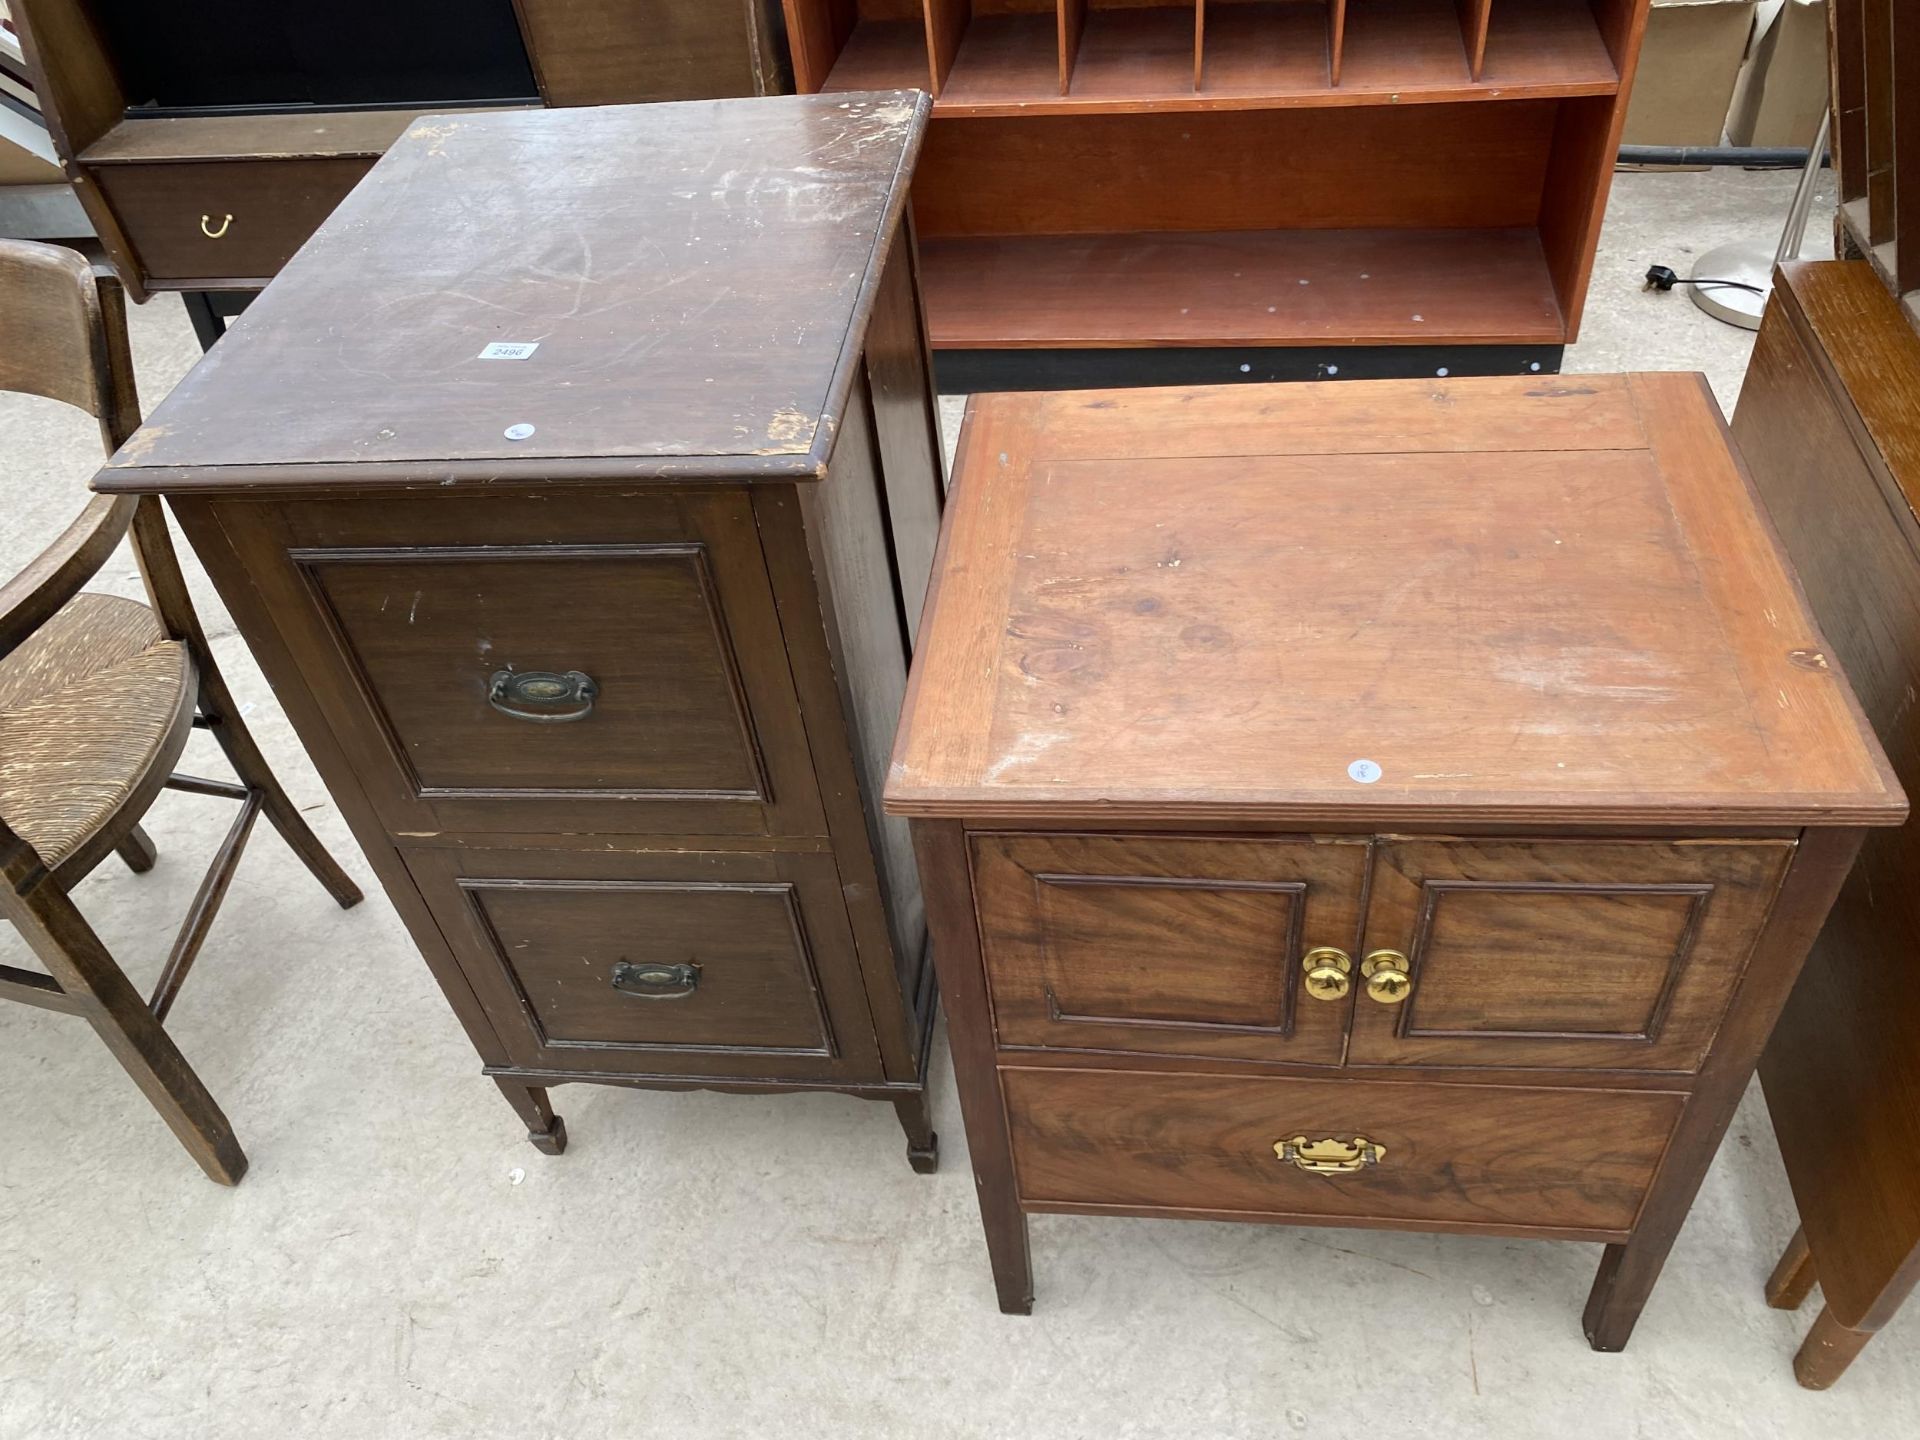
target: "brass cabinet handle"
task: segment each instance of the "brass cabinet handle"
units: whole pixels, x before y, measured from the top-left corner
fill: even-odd
[[[487,699],[493,708],[510,717],[538,723],[561,723],[581,720],[590,714],[598,694],[597,683],[579,670],[561,673],[502,669],[491,675]]]
[[[1314,998],[1329,1001],[1341,999],[1349,993],[1351,964],[1350,956],[1336,947],[1320,946],[1308,950],[1302,960],[1307,993]]]
[[[212,239],[222,238],[227,232],[233,218],[232,213],[224,214],[218,229],[212,228],[210,215],[203,214],[200,223],[203,234]]]
[[[668,964],[650,963],[636,964],[622,960],[614,964],[611,973],[611,986],[624,994],[639,998],[656,1000],[684,998],[693,994],[698,985],[701,973],[700,966],[693,963]]]
[[[1330,1176],[1356,1173],[1385,1159],[1386,1148],[1359,1134],[1350,1141],[1329,1137],[1311,1141],[1304,1133],[1275,1143],[1273,1148],[1278,1158],[1308,1173]]]
[[[1404,953],[1390,949],[1381,949],[1370,952],[1363,961],[1361,972],[1367,983],[1368,997],[1383,1005],[1395,1005],[1404,1001],[1410,993],[1411,982],[1407,972],[1408,960]]]

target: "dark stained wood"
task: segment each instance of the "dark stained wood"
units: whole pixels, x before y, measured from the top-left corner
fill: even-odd
[[[898,94],[849,103],[814,97],[771,98],[764,107],[712,102],[456,117],[416,125],[312,239],[289,272],[300,280],[265,293],[223,342],[156,410],[139,443],[116,458],[126,487],[158,489],[172,468],[356,466],[356,481],[404,480],[463,461],[486,479],[543,478],[554,463],[574,460],[602,479],[673,472],[690,457],[787,460],[786,474],[818,473],[860,354],[849,325],[868,311],[917,148],[925,98]],[[566,157],[601,148],[619,157],[617,185],[569,164]],[[642,392],[676,419],[666,430],[616,401]],[[527,360],[481,359],[493,341],[539,343]],[[708,174],[714,155],[755,153],[754,167]],[[276,413],[272,427],[235,423],[259,405]],[[695,281],[718,272],[736,279],[716,290]],[[449,224],[448,216],[483,213],[488,224]],[[338,315],[381,316],[343,330]],[[503,433],[521,423],[535,427],[522,441]],[[393,239],[370,252],[368,233]],[[275,377],[302,375],[292,391]]]
[[[1303,984],[1303,960],[1309,950],[1330,946],[1352,955],[1359,941],[1361,879],[1369,856],[1365,842],[1180,841],[1159,837],[980,835],[972,838],[970,859],[999,1044],[1339,1064],[1345,1051],[1351,1001],[1316,999]]]
[[[312,380],[304,355],[279,340],[335,283],[328,266],[295,262],[221,347],[184,430],[157,416],[96,483],[164,490],[490,1074],[543,1152],[560,1153],[566,1134],[544,1091],[565,1081],[755,1092],[820,1088],[894,1103],[917,1171],[938,1163],[924,1089],[936,1000],[903,823],[876,805],[943,493],[904,197],[926,100],[881,97],[524,114],[556,135],[612,119],[633,140],[616,170],[572,171],[580,216],[685,180],[649,168],[697,110],[721,116],[701,140],[729,184],[673,197],[687,230],[765,234],[757,259],[723,249],[683,264],[678,374],[651,370],[635,307],[656,304],[631,261],[633,237],[603,233],[612,288],[591,324],[590,238],[567,235],[587,268],[556,282],[548,228],[537,224],[460,275],[475,347],[503,333],[477,316],[512,301],[530,333],[569,358],[558,372],[511,360],[503,393],[535,414],[591,362],[643,378],[592,405],[602,456],[519,460],[503,433],[464,462],[421,455],[416,429],[448,422],[435,365],[392,362],[382,420],[415,460],[310,446],[292,463],[261,462],[229,421],[243,389],[292,396]],[[594,691],[564,723],[540,723],[494,703],[497,674],[583,673]],[[400,275],[420,232],[403,206],[356,232],[353,273]],[[733,430],[757,403],[812,406],[779,455],[758,455]],[[432,317],[396,315],[395,354],[433,344]],[[453,143],[421,164],[458,171],[499,157]],[[805,239],[870,224],[824,278],[808,267],[843,254]],[[790,297],[788,311],[724,312],[746,292]],[[174,447],[172,467],[137,464],[158,442]],[[353,203],[324,230],[356,225]],[[814,151],[775,153],[812,134]]]
[[[1837,661],[1844,664],[1899,776],[1920,784],[1920,736],[1910,698],[1920,678],[1920,529],[1912,507],[1920,486],[1920,340],[1865,261],[1785,265],[1762,326],[1733,426],[1756,485],[1774,515]],[[1888,1324],[1920,1278],[1920,1118],[1907,1098],[1920,1083],[1920,1004],[1887,978],[1920,921],[1920,898],[1910,880],[1920,859],[1920,832],[1909,826],[1870,835],[1770,1045],[1760,1073],[1829,1317],[1824,1329],[1870,1334]],[[1830,1384],[1849,1350],[1821,1343],[1820,1379]]]
[[[759,95],[788,90],[783,56],[774,25],[777,7],[769,0],[716,3],[712,0],[516,0],[523,33],[547,105],[582,106]]]
[[[372,162],[351,157],[332,159],[101,166],[94,178],[136,239],[139,258],[150,283],[165,288],[216,279],[249,278],[261,285],[282,267],[319,224],[365,176]]]
[[[885,797],[912,819],[988,1242],[1004,1309],[1031,1303],[1024,1213],[1170,1216],[1520,1235],[1606,1243],[1584,1319],[1594,1349],[1624,1346],[1867,825],[1897,826],[1906,801],[1815,624],[1698,376],[1595,377],[974,396],[963,427],[952,498]],[[1297,1136],[1360,1162],[1341,1174],[1302,1174],[1285,1148]]]
[[[1810,1293],[1818,1278],[1803,1226],[1795,1231],[1765,1287],[1766,1302],[1770,1307],[1789,1310],[1798,1309]]]
[[[1615,1238],[1630,1231],[1685,1099],[1678,1094],[1382,1085],[1359,1081],[1140,1075],[1092,1069],[1002,1071],[1022,1199],[1050,1204],[1108,1205],[1153,1212],[1192,1209],[1280,1216],[1318,1223],[1338,1220],[1455,1226],[1520,1234],[1549,1229],[1558,1237]],[[1384,1147],[1385,1157],[1355,1174],[1330,1177],[1305,1173],[1276,1155],[1274,1144],[1300,1134],[1351,1141],[1359,1135]]]
[[[420,113],[388,109],[301,114],[302,96],[287,95],[285,111],[245,108],[224,114],[184,116],[127,113],[149,97],[126,94],[108,27],[96,21],[92,0],[20,0],[13,8],[57,150],[113,263],[137,300],[153,288],[259,289],[367,167],[309,173],[298,182],[284,173],[271,181],[227,173],[215,187],[208,176],[162,171],[135,180],[111,174],[111,166],[158,159],[220,161],[240,172],[287,157],[377,157]],[[792,88],[776,0],[513,0],[519,31],[546,105],[598,105],[776,93]],[[272,202],[249,209],[250,229],[273,230],[275,245],[256,241],[223,269],[184,262],[178,217],[204,201],[208,188],[237,190]],[[257,76],[238,76],[234,83],[250,107],[258,101]],[[475,93],[475,104],[527,98]],[[826,15],[852,0],[819,0]],[[796,38],[796,55],[809,37]]]
[[[231,700],[193,609],[156,500],[95,496],[69,528],[0,591],[0,697],[5,697],[7,748],[0,764],[0,909],[47,968],[46,975],[0,966],[0,997],[85,1018],[210,1178],[231,1186],[244,1175],[248,1162],[221,1111],[161,1025],[210,928],[256,816],[267,807],[296,851],[343,907],[357,903],[361,893],[320,844],[267,767]],[[121,288],[68,249],[0,241],[0,332],[8,337],[0,388],[39,394],[94,415],[109,452],[140,423]],[[156,852],[139,819],[166,784],[241,798],[242,810],[222,844],[178,933],[151,1000],[143,1002],[67,892],[108,854],[119,853],[136,873],[152,869]],[[214,728],[242,783],[186,781],[170,775],[197,714]],[[103,566],[129,532],[151,603],[75,592]]]
[[[831,855],[679,851],[608,857],[594,852],[408,851],[407,863],[516,1065],[522,1068],[802,1079],[861,1078],[878,1067],[873,1032]],[[697,967],[691,985],[616,983],[620,966]]]
[[[1727,447],[1714,404],[1696,376],[1483,380],[975,397],[973,469],[960,471],[944,539],[940,603],[922,642],[887,795],[896,813],[1070,818],[1261,819],[1276,823],[1371,816],[1400,823],[1897,823],[1906,805],[1826,648]],[[1433,426],[1454,437],[1435,453],[1409,454],[1383,436]],[[1229,707],[1251,675],[1285,678]],[[1356,783],[1348,767],[1364,759],[1381,767],[1376,783]],[[1286,541],[1249,543],[1284,515]],[[1600,419],[1598,440],[1556,439]],[[1185,429],[1203,404],[1218,428]]]
[[[1395,840],[1381,845],[1362,950],[1393,949],[1407,955],[1410,993],[1396,1005],[1362,1004],[1356,1009],[1350,1058],[1357,1062],[1644,1069],[1686,1073],[1698,1069],[1719,1026],[1794,847],[1782,840],[1732,844],[1569,841],[1484,842]]]

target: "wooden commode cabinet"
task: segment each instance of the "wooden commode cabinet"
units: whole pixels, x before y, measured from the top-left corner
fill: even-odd
[[[937,533],[943,482],[905,200],[927,102],[911,93],[437,117],[414,126],[100,476],[100,489],[165,493],[485,1063],[545,1150],[565,1144],[545,1089],[563,1081],[748,1089],[827,1088],[896,1102],[917,1168],[935,1164],[923,1080],[936,998],[906,823],[882,815],[878,799]]]
[[[1585,1318],[1595,1349],[1623,1347],[1865,827],[1898,822],[1906,802],[1801,598],[1698,376],[1643,376],[976,396],[970,409],[886,802],[912,821],[1001,1308],[1030,1307],[1026,1214],[1148,1215],[1422,1229],[1600,1242],[1608,1246]]]

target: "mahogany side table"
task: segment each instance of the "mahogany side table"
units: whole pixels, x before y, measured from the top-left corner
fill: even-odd
[[[886,799],[912,822],[1000,1307],[1029,1310],[1028,1214],[1141,1215],[1480,1233],[1605,1243],[1584,1326],[1594,1349],[1624,1347],[1865,827],[1898,823],[1907,804],[1797,588],[1700,376],[1631,375],[982,396],[971,403]]]

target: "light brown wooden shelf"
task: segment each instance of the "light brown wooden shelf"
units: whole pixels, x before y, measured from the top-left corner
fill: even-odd
[[[136,117],[122,120],[84,150],[79,157],[85,164],[128,164],[245,159],[378,157],[423,114],[471,113],[474,107],[441,107],[424,111],[390,109],[178,117]]]
[[[1538,231],[1528,228],[1225,231],[1064,236],[1003,236],[921,239],[922,275],[931,342],[941,348],[1069,348],[1328,344],[1563,343],[1566,328]]]

